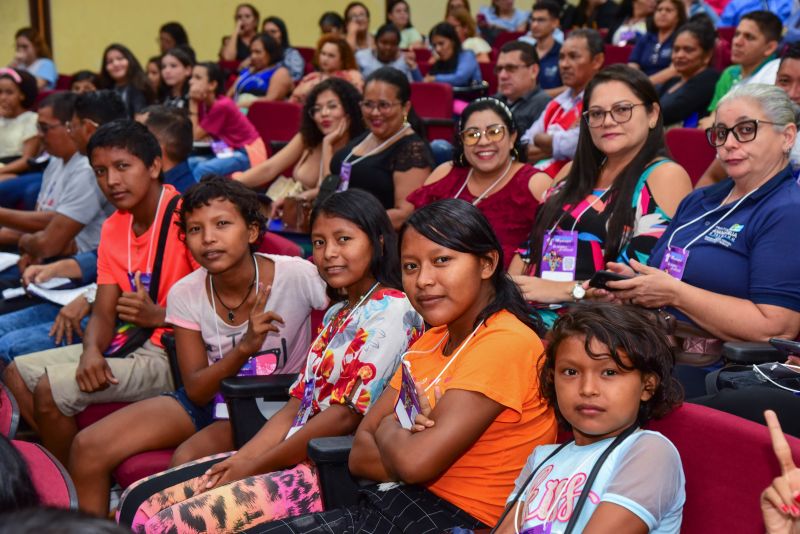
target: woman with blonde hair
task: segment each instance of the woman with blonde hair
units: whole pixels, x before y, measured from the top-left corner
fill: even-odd
[[[477,35],[477,26],[468,9],[464,7],[455,7],[448,10],[448,14],[445,21],[454,27],[461,42],[462,49],[471,51],[475,54],[476,58],[479,63],[490,63],[491,46],[481,37]]]

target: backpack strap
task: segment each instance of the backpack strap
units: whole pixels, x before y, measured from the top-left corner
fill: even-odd
[[[178,194],[171,199],[167,205],[163,214],[160,227],[157,248],[153,266],[153,271],[149,291],[150,298],[155,304],[157,301],[159,287],[167,237],[170,229],[171,221],[178,203],[182,196]]]

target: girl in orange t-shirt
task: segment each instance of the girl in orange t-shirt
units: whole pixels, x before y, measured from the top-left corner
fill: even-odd
[[[440,532],[451,527],[485,528],[497,521],[526,457],[538,445],[556,441],[555,415],[538,394],[537,365],[544,351],[518,289],[503,271],[503,251],[487,220],[477,208],[462,200],[446,199],[429,204],[413,214],[401,231],[401,262],[404,289],[413,306],[431,327],[406,353],[404,364],[358,428],[349,461],[353,475],[381,482],[405,482],[387,489],[386,485],[364,487],[360,506],[334,510],[269,524],[268,532]],[[417,413],[409,412],[405,405],[415,405]]]

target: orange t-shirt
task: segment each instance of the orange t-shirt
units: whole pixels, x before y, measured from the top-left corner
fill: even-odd
[[[509,312],[501,311],[490,317],[458,355],[439,380],[438,384],[443,395],[451,388],[478,392],[506,407],[478,440],[437,479],[427,484],[427,489],[488,525],[494,525],[501,515],[508,497],[514,489],[514,483],[530,454],[537,445],[555,443],[557,431],[554,413],[541,398],[538,391],[538,363],[543,354],[543,345],[537,335]],[[448,357],[442,355],[443,343],[431,353],[417,353],[433,349],[446,333],[446,326],[428,330],[413,346],[405,358],[411,365],[411,374],[418,385],[425,387],[435,378],[455,353]],[[391,387],[399,391],[401,383],[400,368],[391,381]],[[435,405],[433,386],[426,392],[431,406]]]
[[[98,251],[97,270],[97,285],[110,284],[118,285],[122,291],[131,291],[128,275],[128,265],[129,259],[132,273],[138,271],[150,273],[155,259],[163,215],[170,200],[179,193],[170,185],[165,184],[161,204],[155,217],[156,225],[149,228],[138,237],[131,230],[132,216],[129,212],[116,211],[103,223]],[[166,241],[157,301],[160,306],[166,308],[166,301],[169,290],[177,281],[193,271],[199,266],[179,237],[179,230],[177,226],[179,202],[171,221]],[[161,348],[161,336],[167,329],[157,327],[149,340]],[[153,242],[149,265],[147,263],[150,249],[151,235]]]

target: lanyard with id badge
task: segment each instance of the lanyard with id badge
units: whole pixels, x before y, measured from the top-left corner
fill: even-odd
[[[379,145],[369,151],[351,162],[348,160],[352,157],[355,146],[347,155],[342,162],[339,174],[340,182],[336,192],[340,192],[348,190],[353,166],[368,157],[378,152],[401,136],[411,126],[406,123],[399,131]]]
[[[567,212],[563,213],[550,230],[545,232],[543,242],[540,268],[541,278],[547,280],[566,282],[575,281],[578,249],[578,233],[575,229],[583,215],[606,195],[610,189],[606,189],[582,210],[575,218],[570,230],[562,230],[557,227]]]
[[[705,230],[688,242],[686,246],[682,248],[672,245],[672,240],[678,232],[694,224],[709,215],[716,212],[725,206],[725,204],[732,194],[733,190],[729,193],[719,206],[701,214],[701,215],[678,227],[669,238],[665,252],[659,267],[659,269],[669,274],[678,280],[682,279],[689,256],[689,248],[696,242],[714,229],[736,210],[742,202],[759,189],[757,188],[744,195],[729,209],[718,219]]]
[[[145,265],[145,271],[139,273],[139,279],[145,291],[149,291],[152,278],[152,266],[151,262],[156,229],[156,223],[160,209],[164,194],[164,188],[162,188],[157,205],[154,219],[151,225],[148,253]],[[132,268],[131,255],[131,236],[133,233],[133,216],[131,213],[130,220],[130,225],[128,234],[127,259],[127,274],[130,285],[130,292],[137,292],[138,288],[136,286],[135,277],[135,273]]]
[[[324,351],[323,351],[316,369],[312,370],[310,368],[312,362],[310,357],[312,353],[310,352],[303,375],[304,389],[300,407],[290,429],[287,434],[286,440],[299,430],[308,420],[312,416],[315,387],[315,378],[323,361]],[[330,330],[334,335],[341,325],[347,324],[357,310],[369,297],[379,284],[377,281],[361,298],[355,306],[350,311],[343,321],[336,321],[332,320],[325,329],[323,329],[311,345],[311,348],[315,346],[324,333]]]
[[[409,430],[413,427],[417,415],[421,413],[419,398],[415,381],[411,372],[411,363],[405,359],[408,354],[428,354],[436,351],[449,336],[449,332],[446,332],[433,348],[423,351],[408,351],[401,357],[401,386],[395,405],[395,413],[402,428]],[[445,372],[458,357],[462,351],[468,344],[483,324],[482,321],[461,344],[453,355],[449,359],[447,363],[439,373],[424,390],[425,394],[439,382]]]

